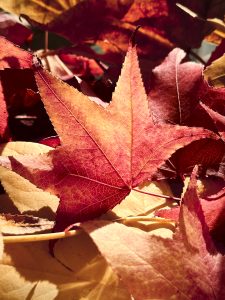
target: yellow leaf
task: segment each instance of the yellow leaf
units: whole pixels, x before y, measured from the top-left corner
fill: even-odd
[[[217,87],[224,87],[225,85],[225,55],[223,55],[223,56],[216,60],[212,62],[213,63],[204,70],[204,75],[205,79],[209,82],[209,84],[214,86]]]
[[[130,297],[126,290],[122,287],[120,282],[99,252],[93,242],[85,233],[81,232],[78,236],[58,241],[55,248],[55,259],[48,252],[48,242],[43,242],[12,244],[5,245],[5,251],[2,263],[0,266],[0,299],[16,300],[21,299],[39,299],[52,300],[50,299],[65,300],[85,299],[92,300],[103,300],[107,299],[114,300],[128,300]]]
[[[174,224],[170,222],[166,222],[159,218],[154,218],[154,211],[158,209],[170,207],[174,205],[174,202],[171,200],[166,200],[166,199],[137,192],[138,191],[131,191],[131,193],[118,205],[112,209],[113,210],[106,214],[109,219],[113,219],[124,218],[123,223],[133,226],[138,227],[143,230],[145,230],[152,234],[158,235],[164,237],[171,237],[173,233],[174,228]],[[173,196],[171,189],[166,181],[161,181],[159,182],[146,182],[137,188],[142,192],[151,193],[162,195]],[[145,216],[142,218],[128,218],[131,216]]]
[[[3,186],[5,190],[9,196],[20,213],[29,213],[35,211],[35,215],[40,217],[54,219],[54,213],[58,207],[59,199],[58,197],[42,190],[38,188],[30,182],[24,178],[20,176],[14,172],[4,168],[0,166],[0,179]],[[15,156],[21,154],[38,154],[45,153],[51,150],[52,148],[47,146],[36,143],[26,142],[10,142],[6,144],[0,146],[0,152],[2,156]]]
[[[31,19],[43,24],[45,24],[51,21],[57,17],[59,15],[65,11],[69,9],[82,0],[52,0],[48,1],[44,0],[8,0],[6,1],[1,1],[0,5],[0,9],[1,8],[9,12],[19,15],[24,14],[30,17]]]

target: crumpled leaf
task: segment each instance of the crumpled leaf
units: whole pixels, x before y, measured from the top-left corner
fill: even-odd
[[[197,96],[202,79],[202,75],[203,65],[192,62],[180,63],[186,55],[183,50],[176,48],[172,51],[171,51],[162,64],[161,64],[153,70],[153,75],[150,82],[151,88],[148,96],[153,117],[153,120],[157,123],[165,123],[187,125],[188,121],[195,110],[199,100]]]
[[[106,299],[119,300],[126,300],[130,299],[129,295],[111,269],[106,263],[97,250],[95,245],[85,233],[81,233],[75,237],[65,239],[57,242],[55,248],[55,259],[50,255],[48,249],[48,242],[21,243],[19,244],[6,244],[3,259],[0,265],[0,299],[26,299],[31,296],[35,299],[43,299],[50,300],[57,299],[61,300],[68,299],[88,299],[93,300],[97,299],[102,300]]]
[[[225,289],[223,284],[225,276],[224,257],[216,251],[208,230],[196,192],[196,180],[193,174],[189,187],[184,197],[179,218],[179,224],[174,234],[173,239],[165,239],[158,237],[152,236],[142,231],[116,223],[96,220],[81,224],[81,227],[89,234],[96,244],[101,252],[113,269],[120,277],[132,296],[137,299],[222,299],[225,295]]]
[[[29,180],[38,187],[60,196],[61,201],[57,213],[57,223],[56,228],[62,229],[76,221],[86,220],[100,215],[118,204],[130,193],[131,189],[147,179],[151,178],[157,169],[172,153],[193,141],[204,138],[217,138],[213,133],[203,129],[166,125],[154,125],[149,115],[147,99],[142,82],[135,48],[130,48],[126,57],[122,72],[112,99],[112,103],[106,109],[89,100],[86,96],[60,81],[47,72],[37,68],[35,77],[46,109],[57,132],[61,138],[62,146],[56,148],[48,153],[37,156],[21,156],[5,158],[1,158],[2,165],[15,171]],[[127,81],[131,84],[123,84]],[[162,133],[164,138],[160,138]]]
[[[39,233],[44,232],[50,230],[54,227],[54,222],[49,220],[27,215],[20,215],[4,214],[0,214],[0,229],[3,235],[13,235],[28,234]]]
[[[0,176],[1,182],[5,190],[12,200],[14,204],[20,213],[34,213],[40,217],[54,219],[54,212],[56,211],[59,201],[58,197],[42,190],[38,188],[30,182],[14,172],[4,168],[0,166]],[[1,145],[0,150],[2,156],[25,154],[33,155],[48,152],[53,148],[36,143],[26,142],[9,142],[9,143]]]

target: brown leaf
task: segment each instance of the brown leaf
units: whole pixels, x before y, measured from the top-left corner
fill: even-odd
[[[13,235],[28,234],[39,233],[51,230],[54,226],[54,222],[49,220],[27,215],[20,215],[4,214],[0,214],[0,229],[3,235]]]

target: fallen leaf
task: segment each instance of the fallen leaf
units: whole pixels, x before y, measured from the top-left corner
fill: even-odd
[[[3,254],[4,247],[3,238],[1,232],[0,233],[0,261],[1,261]]]
[[[23,45],[32,35],[32,31],[28,28],[24,26],[17,16],[8,14],[4,12],[0,12],[0,34],[4,36],[9,40],[14,43],[18,45]]]
[[[54,222],[49,220],[27,215],[20,215],[4,214],[0,214],[0,227],[2,234],[7,235],[16,235],[27,234],[40,233],[51,230],[54,226]]]
[[[58,207],[59,199],[55,196],[38,188],[30,182],[14,172],[4,168],[0,166],[0,174],[1,182],[5,190],[12,200],[14,205],[16,206],[20,213],[26,213],[35,214],[40,217],[54,219],[54,213]],[[26,142],[9,142],[9,143],[1,145],[0,150],[2,156],[29,154],[32,155],[43,153],[50,151],[52,148],[47,146],[36,143]]]
[[[210,231],[214,230],[222,224],[224,227],[225,207],[225,197],[223,197],[216,200],[212,200],[200,199],[201,204],[207,226],[208,226]],[[170,209],[159,209],[161,210],[155,212],[155,216],[166,218],[176,221],[178,221],[179,217],[180,207],[174,207]]]
[[[152,212],[157,208],[173,204],[173,200],[168,200],[152,195],[151,196],[147,193],[151,193],[159,195],[173,196],[171,189],[166,181],[156,182],[146,182],[137,187],[137,191],[132,190],[130,194],[119,204],[112,209],[112,213],[115,213],[117,217],[137,216],[140,215],[148,215]],[[140,190],[142,193],[137,192]]]
[[[220,43],[216,48],[215,50],[211,55],[207,63],[207,66],[210,66],[213,62],[214,61],[220,58],[225,52],[225,41],[223,38],[221,42],[220,40]]]
[[[199,46],[205,34],[210,31],[211,26],[187,15],[178,8],[175,1],[168,1],[162,0],[158,1],[130,0],[117,2],[109,0],[105,1],[99,1],[87,0],[79,3],[70,9],[64,12],[56,18],[47,24],[41,25],[42,21],[32,22],[32,17],[27,14],[27,18],[31,24],[35,25],[45,30],[53,31],[65,37],[76,44],[88,41],[94,42],[102,49],[104,53],[117,53],[118,50],[124,53],[127,51],[129,40],[132,33],[138,24],[142,25],[139,34],[141,37],[138,43],[140,53],[144,56],[150,56],[158,59],[164,57],[176,44],[185,49]],[[208,15],[210,17],[223,17],[224,7],[221,2],[219,8],[208,4],[207,0],[199,2],[182,0],[180,2],[200,14]],[[68,27],[74,30],[67,30]],[[95,14],[95,18],[91,17]]]
[[[149,115],[148,103],[142,82],[135,48],[130,48],[126,57],[122,72],[112,99],[112,103],[106,109],[91,101],[84,95],[57,79],[47,72],[37,68],[35,77],[46,109],[60,137],[62,145],[46,154],[35,156],[19,156],[0,159],[2,165],[15,171],[33,183],[38,187],[60,196],[61,201],[57,211],[57,228],[61,230],[76,221],[86,220],[100,215],[118,204],[130,193],[131,189],[147,179],[151,179],[158,167],[178,149],[195,140],[209,137],[216,138],[213,133],[203,129],[166,125],[154,125]],[[126,86],[124,82],[131,82]],[[164,138],[160,138],[162,133]]]
[[[33,57],[31,53],[20,48],[16,46],[12,43],[7,40],[6,38],[1,36],[0,39],[0,69],[2,70],[6,68],[18,68],[16,69],[31,68],[32,66],[32,57]]]
[[[222,140],[225,142],[225,117],[217,112],[211,109],[202,103],[201,105],[209,115],[212,119],[213,120],[218,131],[220,135]]]
[[[33,19],[37,21],[42,23],[46,23],[57,17],[59,15],[64,11],[72,7],[80,1],[78,0],[67,0],[59,1],[61,0],[48,1],[42,0],[38,1],[32,0],[31,1],[27,0],[8,0],[10,1],[5,1],[0,3],[0,7],[5,10],[18,15],[25,14],[29,16]]]
[[[187,125],[188,121],[195,110],[199,101],[197,95],[202,79],[202,74],[203,66],[193,62],[180,63],[186,56],[185,52],[181,49],[175,48],[166,58],[163,63],[154,69],[150,84],[151,88],[148,96],[153,117],[154,122],[159,123],[163,123]]]
[[[81,233],[75,237],[65,239],[57,242],[55,248],[55,259],[50,255],[48,249],[48,242],[41,242],[13,244],[6,244],[3,259],[0,265],[0,297],[3,299],[27,299],[31,294],[33,299],[41,299],[52,300],[56,298],[60,300],[67,299],[88,299],[93,300],[97,299],[102,300],[106,299],[119,300],[126,300],[130,299],[129,295],[118,278],[112,271],[101,256],[93,243],[85,233]]]
[[[219,58],[213,61],[204,71],[204,75],[205,79],[209,82],[209,84],[214,86],[215,87],[219,88],[220,87],[225,87],[225,69],[224,65],[225,61],[225,55],[224,55]]]
[[[97,220],[84,223],[80,225],[92,238],[100,251],[114,270],[121,278],[131,295],[136,299],[222,299],[225,295],[225,289],[223,283],[225,275],[224,258],[221,254],[217,253],[210,237],[196,192],[196,180],[193,173],[189,187],[184,196],[179,219],[179,224],[174,234],[173,239],[165,239],[158,237],[152,236],[140,230],[125,226],[121,224]]]
[[[10,133],[8,125],[8,113],[5,100],[4,97],[2,86],[2,84],[0,81],[0,101],[1,105],[0,112],[0,142],[5,142],[9,140],[10,140]]]

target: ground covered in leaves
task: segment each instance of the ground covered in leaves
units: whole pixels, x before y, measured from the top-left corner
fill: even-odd
[[[0,166],[0,299],[75,299],[102,300],[193,299],[225,299],[225,166],[225,55],[225,22],[225,2],[217,0],[191,1],[155,0],[147,1],[138,0],[114,1],[75,0],[5,1],[0,2]]]

